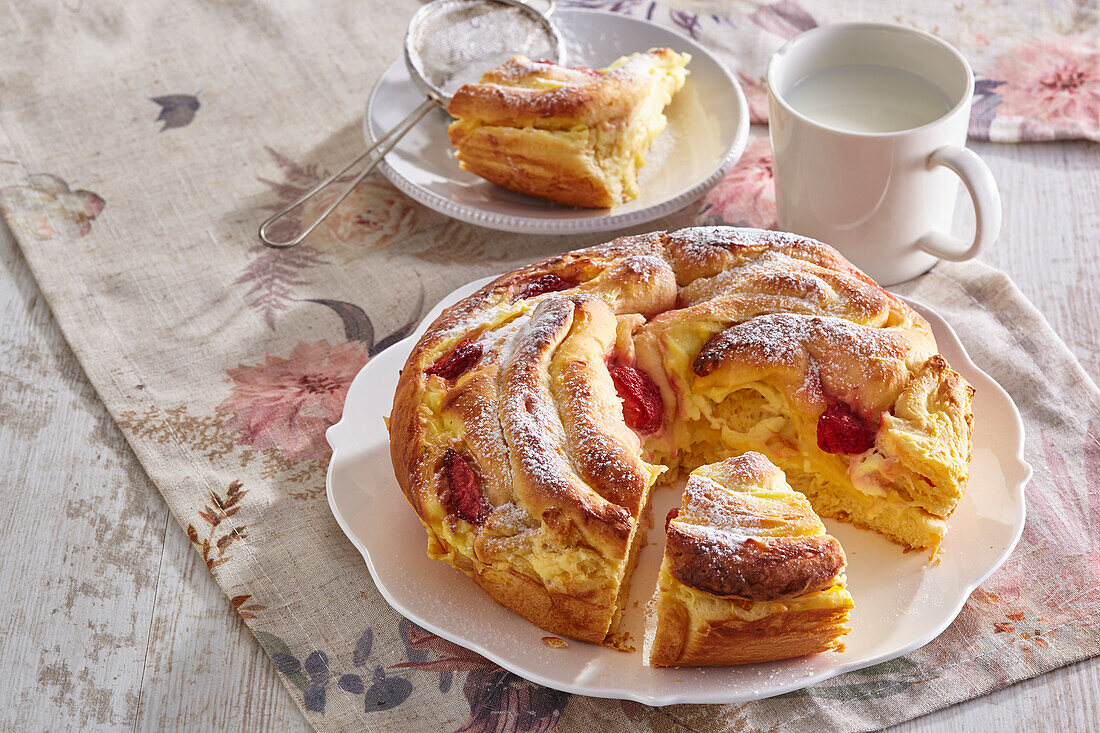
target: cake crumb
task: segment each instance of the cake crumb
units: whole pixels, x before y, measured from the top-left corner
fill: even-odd
[[[632,643],[633,640],[630,632],[620,634],[616,633],[607,635],[604,640],[603,644],[607,647],[621,652],[632,653],[637,650]]]
[[[568,645],[566,641],[560,638],[552,636],[546,636],[541,639],[546,646],[557,649],[565,649]]]

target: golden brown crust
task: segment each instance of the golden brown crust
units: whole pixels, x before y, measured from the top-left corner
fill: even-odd
[[[834,401],[843,401],[873,422],[892,405],[898,394],[909,381],[912,364],[920,362],[932,346],[909,331],[866,327],[843,318],[783,313],[767,313],[729,327],[707,342],[692,364],[695,375],[704,379],[718,372],[741,370],[766,376],[768,380],[790,386],[790,394],[798,401],[797,408],[818,416]]]
[[[728,664],[767,661],[826,651],[836,646],[852,603],[844,585],[845,556],[838,542],[826,532],[804,497],[790,488],[781,471],[760,454],[751,452],[697,469],[690,475],[678,515],[669,522],[657,600],[657,631],[650,661],[658,666]]]
[[[591,445],[594,434],[563,421],[562,435],[554,434],[551,427],[561,420],[559,409],[567,410],[574,395],[565,394],[561,404],[553,398],[546,379],[551,357],[567,337],[578,311],[591,310],[606,316],[611,325],[604,335],[613,339],[613,320],[605,302],[592,296],[544,299],[532,314],[530,327],[519,337],[502,378],[501,424],[511,451],[516,497],[532,515],[546,519],[553,513],[555,523],[567,520],[580,529],[587,542],[597,545],[604,555],[623,556],[636,519],[628,508],[604,497],[584,482],[584,475],[602,474],[597,478],[605,493],[622,498],[636,513],[649,486],[638,465],[637,450],[609,439],[604,447]],[[611,453],[620,470],[618,486],[611,485],[592,451],[600,449]],[[587,384],[575,385],[587,390]]]
[[[550,607],[561,616],[550,630],[588,640],[603,639],[615,614],[619,590],[646,496],[655,474],[640,458],[638,439],[623,423],[621,408],[603,360],[619,339],[618,324],[610,306],[634,313],[658,312],[674,305],[675,285],[659,237],[636,237],[629,243],[619,242],[560,256],[501,278],[443,314],[424,334],[402,371],[391,418],[391,452],[398,482],[430,532],[429,554],[447,560],[499,597],[508,589],[533,584],[544,589],[542,596],[507,604],[545,627]],[[442,452],[449,447],[468,457],[482,493],[493,507],[480,527],[461,519],[446,504],[440,472]],[[463,341],[479,343],[480,353],[459,375],[446,378],[430,371]],[[587,574],[572,574],[538,560],[566,555],[567,567],[588,567]],[[537,294],[547,274],[559,279],[549,293]],[[534,565],[502,574],[501,568],[518,562]],[[587,294],[586,289],[606,292],[605,298]]]
[[[881,453],[894,456],[899,465],[895,472],[913,477],[907,481],[904,490],[905,497],[915,502],[934,515],[945,517],[952,513],[964,493],[969,473],[968,467],[972,456],[973,387],[938,354],[934,354],[923,363],[901,391],[888,413],[883,415],[881,428],[876,437],[876,449]]]
[[[448,130],[449,139],[459,152],[457,156],[462,168],[503,188],[563,205],[588,208],[610,208],[622,202],[622,196],[591,155],[586,155],[589,141],[573,136],[554,136],[551,132],[526,128],[493,127],[455,123]]]
[[[849,607],[786,611],[749,621],[732,618],[717,620],[695,620],[683,604],[672,598],[662,597],[658,602],[659,623],[651,651],[650,662],[655,666],[723,666],[773,661],[841,649],[839,638],[847,629]]]
[[[626,517],[637,517],[645,500],[650,479],[646,464],[640,459],[637,438],[617,416],[620,402],[604,362],[617,334],[614,315],[603,300],[595,296],[578,295],[573,297],[544,301],[531,319],[534,323],[542,310],[563,310],[572,306],[573,323],[570,335],[559,344],[547,371],[552,396],[557,405],[572,465],[584,483],[612,505],[622,508]],[[533,327],[529,332],[536,339],[541,338]],[[593,332],[603,335],[603,339],[592,337]],[[600,439],[610,435],[611,440]]]
[[[398,482],[410,503],[420,516],[424,515],[422,476],[424,472],[424,415],[421,408],[427,380],[425,371],[444,351],[465,337],[474,337],[482,330],[478,325],[485,314],[503,309],[516,300],[524,286],[542,275],[553,274],[569,279],[576,278],[582,288],[588,281],[605,280],[622,293],[618,309],[648,314],[667,309],[675,299],[674,277],[664,258],[663,233],[625,238],[586,249],[554,256],[502,276],[443,312],[428,328],[416,344],[400,374],[389,427],[391,457]],[[660,287],[637,288],[637,274],[644,270],[645,278]]]
[[[608,244],[555,256],[503,276],[441,314],[416,344],[400,376],[391,417],[391,454],[398,483],[426,529],[429,555],[453,564],[497,597],[523,592],[535,600],[500,601],[553,632],[584,639],[602,638],[611,626],[648,491],[660,470],[655,455],[675,469],[698,464],[700,446],[721,446],[741,428],[732,423],[726,434],[706,425],[728,423],[748,384],[769,410],[768,431],[748,432],[724,450],[759,450],[788,471],[812,459],[812,471],[830,469],[829,481],[857,480],[887,500],[905,499],[919,512],[936,511],[937,522],[949,514],[965,486],[971,439],[970,386],[936,354],[929,327],[908,306],[878,288],[825,245],[789,235],[727,228],[705,228],[620,238]],[[813,535],[813,513],[803,499],[779,506],[749,492],[733,503],[729,520],[759,541],[757,569],[733,583],[733,574],[706,576],[701,560],[708,551],[696,542],[679,575],[689,583],[716,591],[776,597],[820,587],[839,556],[829,541],[779,542],[764,530],[777,522]],[[858,456],[822,454],[814,439],[826,392],[881,420],[873,449]],[[641,438],[628,428],[606,364],[608,358],[635,366],[657,384],[664,404],[664,426]],[[778,359],[751,343],[726,337],[741,324],[777,316],[801,320],[805,338],[786,338],[780,346],[797,354],[797,360]],[[443,464],[448,449],[468,462],[485,515],[462,517]],[[875,346],[871,358],[810,324],[840,320]],[[701,377],[691,366],[714,337],[725,339]],[[707,416],[686,413],[688,394],[694,410],[713,398],[717,411]],[[463,344],[470,345],[456,370],[439,369]],[[908,540],[907,533],[890,535],[931,547],[939,538]],[[858,523],[860,503],[842,507]],[[778,563],[783,551],[796,559]]]
[[[827,534],[806,498],[789,487],[783,473],[760,453],[750,452],[696,469],[688,478],[678,515],[666,527],[665,563],[667,571],[683,584],[715,596],[764,601],[788,599],[832,587],[846,563],[840,543]]]
[[[417,406],[423,391],[418,379],[411,374],[406,379],[405,372],[409,371],[407,365],[400,378],[394,397],[395,408],[391,412],[389,424],[390,449],[391,461],[398,484],[415,512],[423,519],[427,513],[426,508],[420,500],[424,489],[415,478],[421,475],[420,465],[424,456],[423,451],[410,450],[408,446],[419,445],[423,438],[423,428],[420,421],[421,412]],[[426,524],[426,528],[431,532],[430,525]],[[402,409],[395,409],[400,405]]]
[[[525,575],[512,571],[488,568],[471,577],[493,600],[547,631],[583,641],[600,644],[604,640],[614,607],[605,603],[593,603],[571,595],[550,590]]]
[[[594,290],[616,290],[616,310],[648,315],[666,310],[675,303],[676,291],[674,276],[665,259],[663,233],[622,238],[609,243],[555,256],[501,276],[464,300],[445,310],[429,327],[419,340],[401,372],[389,424],[391,457],[397,479],[407,499],[421,517],[426,513],[424,477],[428,471],[422,447],[425,441],[425,417],[422,403],[428,379],[424,372],[444,351],[465,337],[475,337],[484,329],[478,325],[487,314],[505,309],[517,300],[525,286],[544,274],[555,274],[565,279],[576,280],[581,291],[591,282]]]
[[[743,263],[773,254],[779,254],[813,266],[808,272],[819,278],[826,274],[828,283],[833,289],[846,291],[851,297],[846,300],[858,309],[862,301],[868,310],[877,310],[887,303],[903,308],[907,308],[901,300],[881,288],[872,279],[849,262],[833,248],[818,241],[790,233],[729,227],[696,227],[669,233],[668,251],[680,285],[689,285],[695,281],[712,277]],[[759,292],[769,292],[782,283],[802,284],[795,289],[817,291],[820,285],[800,276],[791,268],[778,272],[763,272],[766,276],[780,278],[769,283]]]
[[[722,533],[708,532],[696,526],[673,523],[668,528],[665,553],[670,565],[670,571],[681,583],[716,596],[741,598],[758,601],[780,600],[831,587],[845,563],[843,551],[839,543],[831,536],[803,537],[773,537],[765,538],[726,536]]]
[[[538,127],[544,129],[568,129],[578,126],[591,127],[601,122],[624,117],[649,91],[649,69],[674,62],[679,55],[667,47],[634,55],[625,65],[605,71],[570,68],[517,56],[504,64],[485,73],[479,83],[464,85],[457,90],[448,106],[448,112],[456,118],[475,118],[487,124],[514,127]]]
[[[683,84],[688,56],[665,49],[655,49],[634,55],[608,70],[572,69],[545,62],[535,62],[520,56],[486,73],[479,83],[462,85],[447,107],[456,119],[447,132],[462,168],[508,189],[567,205],[597,208],[610,207],[637,196],[637,170],[654,137],[665,127],[662,111]]]

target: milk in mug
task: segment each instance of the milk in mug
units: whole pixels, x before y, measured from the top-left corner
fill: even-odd
[[[922,77],[907,71],[887,66],[864,64],[852,64],[823,69],[799,80],[785,96],[790,106],[805,117],[828,127],[856,133],[888,133],[916,128],[934,121],[948,113],[951,108],[947,97],[939,87]]]

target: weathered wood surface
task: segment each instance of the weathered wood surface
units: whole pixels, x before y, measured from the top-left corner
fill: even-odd
[[[269,663],[171,517],[76,363],[11,238],[0,226],[0,485],[8,506],[0,525],[6,545],[0,570],[0,655],[7,672],[0,688],[0,730],[126,729],[149,730],[299,730],[306,726]],[[1005,227],[1000,242],[981,258],[1009,272],[1062,336],[1094,379],[1100,376],[1100,147],[1085,142],[1013,146],[975,145],[998,177],[1005,205]],[[1088,730],[1100,719],[1100,660],[1090,660],[897,726],[895,731],[1007,730],[1029,725],[1045,730]],[[960,201],[959,231],[971,221],[968,202]]]
[[[0,225],[0,489],[7,505],[0,519],[0,533],[5,545],[0,566],[0,658],[6,668],[0,690],[0,731],[93,729],[172,730],[307,730],[306,724],[267,659],[171,516],[72,355],[6,228]]]

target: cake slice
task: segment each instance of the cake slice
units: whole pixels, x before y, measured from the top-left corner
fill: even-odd
[[[637,175],[652,142],[668,123],[662,111],[684,84],[690,55],[663,48],[622,57],[605,69],[571,68],[518,56],[484,74],[480,83],[463,85],[453,96],[447,110],[456,118],[448,132],[461,167],[505,188],[562,204],[595,208],[611,207],[638,196]]]
[[[657,626],[649,661],[655,666],[726,665],[771,661],[843,648],[838,639],[849,631],[846,625],[853,604],[844,582],[845,557],[839,542],[828,534],[804,495],[790,488],[782,471],[759,453],[750,452],[699,468],[690,474],[680,507],[668,516],[665,554],[659,576],[656,608]]]

